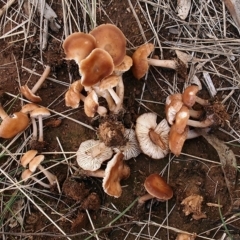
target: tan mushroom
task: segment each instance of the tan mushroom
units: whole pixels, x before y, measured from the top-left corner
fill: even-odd
[[[103,49],[109,53],[113,60],[114,65],[117,66],[123,61],[124,57],[126,54],[126,39],[124,35],[120,29],[116,26],[112,24],[103,24],[99,26],[90,31],[90,34],[93,35],[96,40],[96,44],[98,48],[102,48]]]
[[[4,110],[0,104],[0,117],[2,120],[0,127],[0,137],[8,139],[13,137],[17,135],[19,133],[26,129],[29,123],[29,119],[27,115],[25,113],[19,112],[13,113],[12,115],[8,115]]]
[[[25,169],[27,166],[31,161],[37,154],[38,152],[35,150],[30,150],[28,151],[22,156],[20,160],[20,163]]]
[[[72,60],[73,59],[78,64],[89,55],[94,48],[96,48],[96,41],[94,37],[92,35],[81,32],[75,32],[67,37],[64,41],[62,46],[66,55],[66,59],[68,60]]]
[[[126,179],[129,177],[130,173],[130,168],[125,164],[123,160],[124,156],[121,152],[119,152],[114,155],[114,157],[107,163],[107,167],[106,167],[102,185],[104,190],[107,194],[116,198],[120,197],[122,193],[122,188],[120,184],[121,179]]]
[[[102,79],[111,75],[114,69],[114,66],[112,58],[108,52],[102,49],[98,48],[96,48],[83,60],[81,62],[79,66],[79,71],[81,76],[81,82],[83,86],[89,87],[101,81]]]
[[[46,66],[46,67],[43,73],[39,79],[35,84],[32,89],[28,89],[30,88],[26,85],[21,86],[20,89],[21,93],[29,100],[32,102],[37,103],[41,102],[42,100],[40,96],[34,95],[41,86],[46,79],[49,74],[51,69],[50,66]]]

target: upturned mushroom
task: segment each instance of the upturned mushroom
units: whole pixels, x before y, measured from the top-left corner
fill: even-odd
[[[99,48],[103,49],[109,53],[113,60],[114,65],[117,66],[123,61],[124,57],[126,54],[126,39],[122,31],[116,26],[112,24],[102,24],[97,27],[93,29],[90,33],[96,40],[96,47]]]
[[[80,167],[85,170],[95,171],[100,168],[102,163],[107,160],[111,158],[113,154],[113,152],[111,148],[106,146],[103,142],[98,141],[100,140],[95,140],[91,139],[93,140],[87,140],[81,143],[79,148],[77,152],[77,162]]]
[[[28,116],[24,113],[20,112],[13,113],[12,115],[8,115],[0,104],[0,117],[2,120],[0,127],[0,137],[3,138],[7,139],[11,138],[15,136],[19,133],[23,131],[27,128],[29,124],[29,120]]]
[[[136,130],[136,135],[141,149],[143,153],[154,159],[160,159],[165,157],[169,151],[168,144],[168,136],[170,128],[168,124],[166,119],[163,119],[158,125],[156,121],[158,116],[154,113],[144,113],[137,118],[135,132]]]
[[[140,207],[147,201],[151,199],[155,198],[159,201],[166,201],[172,198],[173,196],[173,191],[169,184],[158,174],[154,173],[147,177],[144,183],[144,186],[146,190],[148,193],[138,198],[138,207]]]
[[[186,63],[182,62],[180,59],[168,60],[149,58],[148,57],[154,50],[155,46],[151,43],[147,43],[140,46],[140,47],[136,49],[132,56],[133,62],[133,66],[132,68],[133,74],[138,80],[142,78],[147,72],[149,68],[149,65],[165,68],[172,69],[176,70],[181,75],[185,77],[186,75]]]
[[[39,79],[35,84],[31,90],[27,85],[25,85],[21,86],[20,89],[21,93],[29,100],[32,102],[37,103],[41,102],[42,100],[40,96],[34,95],[41,86],[48,76],[50,72],[51,69],[50,66],[46,66],[46,67],[43,73]]]
[[[102,79],[107,77],[113,73],[114,67],[113,59],[112,58],[108,52],[100,48],[96,48],[84,59],[83,59],[79,65],[79,71],[81,76],[81,84],[86,87],[89,87],[94,85],[102,80]]]

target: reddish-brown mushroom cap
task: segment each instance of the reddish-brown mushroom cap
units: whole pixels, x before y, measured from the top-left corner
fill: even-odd
[[[173,196],[173,191],[171,187],[169,185],[160,175],[156,174],[150,174],[146,179],[144,183],[144,186],[147,192],[154,197],[155,197],[159,200],[161,200],[165,201],[171,199]]]
[[[101,48],[108,52],[111,56],[113,60],[114,65],[117,66],[122,62],[125,56],[126,52],[126,39],[124,35],[120,29],[114,25],[112,24],[103,24],[91,30],[90,34],[93,35],[96,40],[96,44],[98,48]]]
[[[29,123],[29,119],[27,115],[24,113],[20,112],[16,112],[11,116],[5,117],[2,122],[0,126],[0,137],[8,139],[13,137],[22,131],[26,129]]]
[[[113,158],[109,161],[105,170],[105,175],[103,179],[103,188],[104,190],[107,194],[116,198],[120,197],[122,193],[122,189],[120,184],[120,180],[128,178],[130,174],[130,169],[126,164],[125,165],[123,160],[124,156],[121,152],[119,152],[115,154]]]
[[[86,58],[96,46],[96,41],[94,37],[92,35],[80,32],[75,32],[67,37],[64,41],[62,46],[66,55],[66,59],[69,60],[73,59],[79,64],[82,60]]]
[[[92,90],[85,99],[84,104],[84,110],[85,114],[89,117],[94,117],[94,116],[98,109],[99,105],[98,101],[98,97],[95,91],[93,90]]]
[[[185,131],[185,127],[188,125],[188,121],[190,116],[189,108],[187,106],[183,105],[180,110],[176,113],[175,122],[175,130],[180,134],[181,134]]]
[[[133,53],[132,58],[133,62],[132,71],[135,78],[140,79],[145,75],[149,68],[149,66],[147,58],[153,51],[154,50],[154,46],[152,43],[149,43],[142,45]]]
[[[184,91],[182,95],[182,100],[185,105],[189,107],[192,107],[195,103],[196,102],[202,105],[208,105],[208,101],[201,98],[200,98],[196,95],[199,90],[199,87],[196,85],[191,85],[187,87]]]
[[[81,61],[79,68],[80,74],[82,75],[81,82],[83,86],[89,87],[97,83],[107,76],[111,75],[114,69],[114,66],[112,58],[109,53],[102,49],[98,48],[95,48],[88,57]]]
[[[187,125],[184,130],[181,134],[177,132],[175,123],[173,124],[170,129],[169,136],[169,148],[174,155],[179,156],[181,154],[182,148],[186,139],[187,139],[189,129]]]

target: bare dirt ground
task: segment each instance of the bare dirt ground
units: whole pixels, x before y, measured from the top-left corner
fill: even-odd
[[[79,175],[75,154],[82,142],[89,139],[97,139],[98,117],[90,118],[85,115],[82,104],[76,110],[65,106],[64,95],[70,83],[80,79],[77,64],[73,61],[67,61],[61,45],[66,37],[66,24],[70,33],[78,31],[89,32],[91,28],[91,22],[88,15],[84,15],[84,1],[56,1],[48,2],[56,12],[58,22],[61,27],[57,33],[49,29],[48,45],[44,51],[40,49],[40,14],[35,13],[30,20],[22,1],[15,2],[1,18],[1,36],[22,24],[15,32],[24,31],[9,37],[1,37],[0,66],[0,103],[9,114],[19,111],[26,102],[19,93],[19,87],[27,83],[29,87],[33,86],[43,72],[46,65],[50,65],[51,73],[37,93],[42,99],[41,105],[51,109],[51,116],[44,121],[44,139],[45,143],[42,153],[45,157],[44,166],[57,176],[59,187],[47,189],[31,180],[25,184],[19,183],[23,169],[19,164],[20,157],[31,148],[30,139],[32,128],[28,127],[25,132],[12,139],[0,139],[1,153],[0,161],[1,167],[1,219],[1,239],[165,239],[176,239],[177,233],[182,231],[197,234],[196,239],[234,239],[240,239],[239,198],[239,184],[238,171],[230,171],[234,164],[228,163],[224,169],[221,157],[226,158],[229,150],[234,153],[238,166],[240,153],[239,142],[240,127],[239,122],[239,75],[240,69],[239,34],[228,11],[223,19],[223,3],[216,1],[193,1],[190,16],[185,20],[180,20],[175,12],[177,1],[116,1],[97,1],[96,24],[113,23],[121,29],[127,40],[127,53],[130,57],[137,47],[146,42],[153,42],[156,46],[154,55],[166,59],[176,59],[175,49],[179,49],[200,58],[214,58],[196,69],[197,63],[190,63],[186,80],[173,70],[155,67],[151,67],[145,79],[137,80],[130,70],[123,75],[125,89],[124,104],[125,114],[119,119],[129,128],[135,126],[137,117],[143,113],[152,111],[157,113],[159,121],[165,117],[164,106],[167,95],[183,91],[185,84],[189,85],[194,74],[199,78],[203,87],[198,95],[205,99],[211,99],[203,73],[209,73],[214,86],[218,90],[215,98],[223,102],[230,117],[229,121],[218,129],[211,130],[209,134],[218,138],[224,145],[229,147],[227,152],[222,152],[222,145],[217,149],[202,136],[185,142],[181,155],[177,157],[170,153],[164,159],[154,160],[142,153],[138,157],[125,161],[131,170],[130,177],[122,181],[123,191],[119,198],[108,196],[102,189],[102,179]],[[137,208],[137,198],[146,193],[143,184],[146,177],[152,173],[159,173],[166,179],[173,190],[173,198],[166,202],[150,200],[141,208]],[[182,200],[193,193],[201,195],[203,199],[201,212],[206,216],[196,221],[191,214],[186,216],[183,211]],[[232,179],[231,190],[226,179]],[[102,104],[106,105],[105,99],[100,99]],[[6,3],[2,0],[0,7]],[[36,176],[43,177],[43,173]]]

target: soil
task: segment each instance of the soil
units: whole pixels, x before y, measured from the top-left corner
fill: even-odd
[[[154,239],[175,239],[177,235],[176,231],[168,230],[160,224],[185,231],[200,234],[208,239],[220,239],[225,230],[221,216],[228,217],[239,211],[237,201],[239,193],[239,180],[234,171],[232,178],[237,180],[233,192],[229,192],[224,173],[220,163],[219,153],[202,137],[186,140],[179,158],[170,153],[163,159],[155,160],[141,153],[138,157],[125,161],[132,171],[128,179],[120,181],[123,188],[122,197],[116,198],[104,194],[101,178],[88,177],[79,175],[76,157],[64,160],[74,154],[67,153],[63,155],[56,152],[76,152],[83,141],[98,138],[97,130],[100,122],[98,117],[91,118],[86,116],[82,104],[76,110],[65,106],[64,95],[68,88],[69,83],[80,79],[77,64],[73,61],[64,60],[65,55],[62,48],[62,43],[64,39],[64,21],[62,13],[62,1],[58,0],[52,2],[52,7],[56,12],[61,28],[57,33],[49,29],[48,47],[42,52],[39,47],[39,30],[25,42],[21,40],[24,35],[18,35],[0,40],[2,48],[0,55],[1,74],[0,85],[0,100],[6,111],[10,114],[20,110],[24,101],[13,96],[19,96],[19,86],[27,84],[31,89],[44,71],[43,65],[51,65],[50,77],[36,93],[42,97],[41,105],[53,110],[50,118],[44,120],[44,144],[39,152],[49,152],[43,165],[57,176],[59,186],[53,186],[48,191],[37,183],[32,198],[53,221],[72,239],[86,239],[92,229],[88,213],[95,228],[101,229],[98,235],[100,239],[147,239],[155,234]],[[115,118],[127,128],[134,128],[138,116],[143,113],[153,111],[158,114],[158,122],[165,117],[164,104],[169,92],[169,85],[177,84],[177,89],[183,89],[186,79],[173,70],[152,68],[147,80],[136,80],[131,71],[124,73],[123,78],[125,88],[124,113]],[[97,24],[108,23],[114,23],[120,28],[128,40],[127,53],[131,56],[136,47],[144,43],[139,26],[127,0],[120,1],[116,0],[109,1],[101,0],[102,7],[98,8],[97,19]],[[22,213],[23,219],[23,228],[18,224],[11,228],[6,224],[0,231],[17,239],[22,237],[30,239],[66,239],[52,223],[27,199],[19,193],[18,199],[24,199],[25,209]],[[112,221],[138,197],[146,193],[143,184],[146,177],[153,173],[162,173],[173,190],[173,198],[165,202],[154,199],[148,201],[139,209],[136,203],[120,218],[112,224],[107,225]],[[160,17],[164,22],[161,32],[157,34],[162,42],[163,52],[158,49],[153,54],[169,59],[175,59],[175,53],[166,46],[165,41],[176,41],[176,36],[169,31],[169,27],[176,23],[167,15]],[[197,220],[193,218],[192,213],[185,215],[182,200],[193,194],[199,194],[202,199],[200,212],[206,216]],[[236,132],[240,130],[239,118],[236,114],[232,115],[235,106],[232,102],[238,102],[239,89],[231,97],[235,100],[226,104],[230,125]],[[136,4],[136,0],[132,2],[146,36],[147,41],[152,42],[153,36],[152,31],[148,31],[148,24],[141,11],[140,7],[144,7],[145,3]],[[29,150],[32,146],[27,138],[32,131],[31,126],[11,145],[9,150],[13,152],[17,150],[18,146],[24,143],[23,152]],[[227,143],[233,139],[228,133],[231,129],[226,123],[220,126],[225,132],[215,128],[208,133]],[[230,83],[221,78],[221,74],[229,75],[228,69],[218,68],[219,75],[215,74],[212,78],[215,87],[230,87]],[[20,180],[22,169],[16,159],[8,170],[13,179]],[[234,239],[240,239],[240,220],[236,221],[228,225],[228,229]],[[7,190],[2,192],[4,201],[0,208],[4,208],[14,190]],[[234,152],[239,165],[240,147],[228,144],[228,148]],[[203,89],[198,93],[200,97],[207,99],[211,98],[207,89],[203,84]],[[220,101],[225,98],[229,91],[219,91],[215,98]],[[82,16],[77,17],[81,29],[90,29],[90,19],[89,26],[84,27]],[[2,34],[13,28],[12,23],[7,23],[5,27],[1,28]],[[228,37],[240,37],[233,27],[228,33]],[[155,17],[155,8],[149,4],[149,16]],[[0,139],[2,146],[8,146],[12,140]],[[152,224],[142,230],[143,224],[150,219],[156,225]],[[1,216],[2,223],[6,223],[10,215],[6,214]],[[139,103],[144,85],[144,99],[149,101]],[[37,14],[34,18],[34,22],[39,25],[40,18]],[[226,59],[220,56],[216,60],[219,64]],[[2,166],[8,157],[1,157],[0,162]],[[139,238],[127,232],[142,234]],[[79,31],[73,23],[72,32]],[[101,104],[107,106],[104,99],[100,98]],[[68,114],[68,118],[63,117],[57,113]],[[24,20],[24,15],[16,20],[20,22]],[[34,32],[34,24],[31,24],[30,31]],[[76,9],[72,8],[73,12],[76,18]],[[174,0],[171,7],[177,6]],[[217,205],[208,206],[210,202]],[[2,183],[2,188],[8,187]],[[166,221],[167,211],[169,215]],[[102,169],[106,166],[104,162]]]

